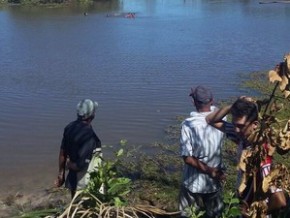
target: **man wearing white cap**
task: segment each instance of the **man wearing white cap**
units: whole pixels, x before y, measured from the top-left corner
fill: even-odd
[[[71,195],[73,197],[77,189],[82,188],[79,183],[82,176],[86,174],[90,162],[93,156],[96,152],[101,153],[101,141],[95,133],[91,125],[91,123],[95,116],[95,112],[98,105],[97,103],[89,99],[84,99],[77,104],[77,119],[66,126],[64,130],[59,156],[59,171],[58,176],[55,182],[56,186],[58,187],[62,186],[65,181],[65,186],[71,190]],[[70,170],[65,180],[65,171],[66,166]]]

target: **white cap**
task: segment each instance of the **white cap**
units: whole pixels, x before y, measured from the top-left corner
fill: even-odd
[[[83,120],[87,119],[95,114],[95,112],[98,106],[98,103],[93,101],[89,99],[83,99],[85,100],[81,100],[77,105],[77,115],[83,119]]]

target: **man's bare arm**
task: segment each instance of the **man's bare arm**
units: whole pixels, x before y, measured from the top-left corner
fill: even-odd
[[[228,105],[213,112],[206,116],[206,122],[210,125],[218,129],[223,132],[225,131],[224,128],[224,123],[222,119],[229,113],[232,105]]]
[[[58,187],[62,186],[65,180],[65,169],[67,157],[67,155],[62,148],[61,150],[60,148],[59,157],[59,172],[56,180],[55,181],[55,185]]]
[[[225,180],[226,177],[222,170],[221,170],[217,168],[210,167],[206,164],[194,157],[188,156],[184,156],[183,158],[185,163],[197,169],[201,172],[205,174],[207,174],[211,177],[215,179],[220,180],[220,181]]]

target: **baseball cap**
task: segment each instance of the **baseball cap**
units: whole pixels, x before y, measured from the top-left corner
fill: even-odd
[[[195,88],[191,88],[191,92],[189,96],[192,96],[193,99],[198,102],[203,103],[209,103],[213,98],[212,92],[207,88],[203,86],[198,86]]]
[[[83,119],[83,120],[87,119],[95,114],[95,112],[98,106],[98,103],[93,101],[89,99],[83,99],[85,100],[81,100],[77,105],[77,115]]]

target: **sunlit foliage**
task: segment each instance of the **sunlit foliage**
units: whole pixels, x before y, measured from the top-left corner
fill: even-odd
[[[275,69],[269,72],[269,81],[276,84],[275,85],[268,99],[258,100],[256,102],[259,110],[260,124],[259,128],[247,139],[252,143],[251,149],[243,151],[243,153],[238,167],[243,173],[242,181],[238,189],[240,195],[247,188],[248,182],[251,178],[253,180],[254,192],[254,202],[249,207],[247,213],[249,217],[266,217],[268,207],[265,200],[269,197],[270,189],[273,188],[278,188],[282,189],[289,194],[290,183],[289,180],[290,179],[289,170],[283,164],[277,163],[271,167],[270,173],[265,177],[263,179],[262,184],[258,178],[258,171],[262,162],[266,159],[266,156],[273,156],[276,152],[282,155],[286,155],[290,149],[290,120],[281,120],[276,117],[283,111],[283,102],[287,101],[290,96],[289,84],[290,54],[289,54],[284,57],[284,61],[277,65]],[[276,94],[278,87],[282,94],[283,98]],[[265,149],[265,144],[268,144],[268,149]]]
[[[157,207],[149,205],[140,205],[138,204],[130,205],[125,197],[131,192],[131,179],[121,176],[117,171],[117,167],[120,163],[120,158],[124,155],[124,151],[122,148],[117,151],[114,160],[103,160],[96,170],[90,173],[90,181],[86,188],[77,192],[69,205],[66,209],[58,218],[71,217],[98,217],[107,218],[116,217],[114,218],[125,217],[132,218],[143,217],[152,218],[158,215],[176,215],[178,212],[167,212]]]

